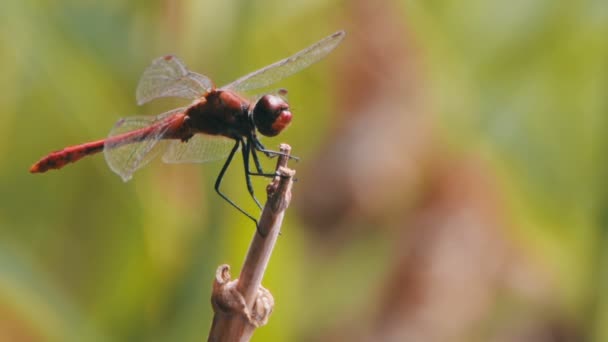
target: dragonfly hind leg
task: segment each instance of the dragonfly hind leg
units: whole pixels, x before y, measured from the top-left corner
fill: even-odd
[[[239,146],[242,142],[238,139],[227,158],[216,180],[215,185],[215,191],[227,202],[239,211],[250,219],[255,222],[256,228],[258,230],[258,222],[256,218],[255,218],[240,207],[224,194],[220,191],[220,186],[226,171],[230,164]]]

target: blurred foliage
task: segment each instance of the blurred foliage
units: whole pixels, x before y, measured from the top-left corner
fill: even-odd
[[[156,114],[183,102],[163,99],[140,108],[135,106],[134,93],[139,75],[153,58],[170,53],[181,57],[191,69],[209,76],[220,85],[296,51],[338,29],[345,28],[349,35],[339,50],[321,63],[278,84],[288,89],[295,117],[291,128],[280,137],[264,141],[270,147],[288,141],[305,164],[323,148],[324,138],[349,114],[332,115],[333,66],[356,59],[340,49],[348,50],[349,37],[360,34],[348,15],[348,2],[330,1],[81,1],[7,0],[0,5],[0,279],[0,340],[31,341],[196,341],[206,337],[212,317],[209,295],[216,266],[229,262],[236,276],[254,230],[249,221],[219,200],[213,191],[213,182],[221,164],[191,165],[163,165],[153,162],[126,184],[108,169],[100,154],[46,175],[29,175],[28,166],[46,153],[66,146],[104,137],[118,118],[136,114]],[[604,129],[608,126],[608,3],[602,0],[493,2],[471,0],[465,1],[391,1],[417,43],[427,78],[424,91],[433,104],[441,142],[457,153],[475,155],[491,164],[504,193],[514,238],[556,277],[559,306],[596,341],[608,341],[608,297],[608,214],[608,189],[603,173],[608,170]],[[378,290],[373,278],[386,272],[388,233],[368,234],[344,244],[336,242],[336,251],[321,255],[294,211],[290,210],[264,282],[278,303],[268,326],[257,330],[253,340],[292,341],[339,322],[343,313],[364,311],[367,294]],[[226,192],[253,213],[238,164],[226,176]],[[263,195],[264,181],[257,181],[256,192]]]

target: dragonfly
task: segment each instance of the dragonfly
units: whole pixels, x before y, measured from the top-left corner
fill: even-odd
[[[278,61],[246,75],[220,88],[216,88],[210,78],[190,70],[177,56],[169,55],[155,59],[142,75],[136,91],[136,99],[139,106],[161,97],[178,97],[194,101],[188,106],[174,109],[156,116],[133,116],[120,119],[111,130],[107,138],[64,148],[47,155],[31,166],[30,173],[41,173],[54,169],[59,169],[84,157],[103,152],[108,166],[126,182],[132,178],[133,173],[144,166],[161,153],[164,163],[200,163],[225,159],[224,163],[215,181],[215,191],[226,201],[257,224],[257,220],[224,194],[220,188],[223,178],[237,151],[241,150],[247,188],[249,193],[260,209],[261,205],[254,193],[251,176],[275,176],[263,171],[257,151],[270,158],[282,153],[268,149],[259,141],[258,134],[272,138],[286,129],[293,117],[285,96],[286,90],[266,94],[252,101],[241,93],[269,86],[319,61],[337,47],[345,36],[345,31],[338,31],[287,58]],[[250,170],[250,158],[255,163],[255,170]]]

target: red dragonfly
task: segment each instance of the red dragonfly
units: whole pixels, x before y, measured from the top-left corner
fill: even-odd
[[[59,169],[86,156],[103,151],[108,166],[125,181],[131,179],[134,172],[145,165],[163,150],[162,160],[167,163],[198,163],[227,158],[215,182],[215,190],[226,201],[257,223],[256,219],[246,212],[220,191],[221,181],[235,154],[241,148],[248,191],[260,209],[260,202],[255,198],[250,176],[273,176],[263,172],[256,151],[262,152],[269,157],[275,156],[281,153],[266,149],[259,140],[256,133],[271,137],[283,131],[291,122],[292,114],[284,97],[285,91],[262,96],[253,102],[238,93],[268,86],[303,69],[320,60],[333,50],[344,39],[345,31],[338,31],[290,57],[286,58],[248,74],[225,86],[217,89],[209,78],[187,69],[182,61],[171,55],[158,58],[145,70],[136,91],[136,98],[139,106],[159,97],[179,97],[194,100],[189,106],[175,109],[156,116],[140,116],[123,118],[118,121],[110,132],[108,138],[69,147],[51,153],[41,159],[30,168],[31,173],[40,173],[53,169]],[[250,155],[253,159],[257,172],[249,171]]]

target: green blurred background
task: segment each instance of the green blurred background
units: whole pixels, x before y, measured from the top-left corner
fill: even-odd
[[[216,266],[228,262],[236,277],[254,231],[250,222],[218,198],[212,186],[221,164],[167,165],[153,161],[126,184],[108,169],[101,154],[43,175],[28,174],[29,166],[51,150],[104,137],[119,117],[140,114],[155,115],[185,102],[166,98],[138,108],[133,97],[139,76],[154,57],[170,53],[181,57],[191,69],[207,75],[220,85],[299,50],[340,28],[348,31],[345,41],[323,61],[276,85],[287,88],[295,120],[282,136],[264,141],[270,148],[287,141],[302,161],[292,165],[298,172],[293,201],[264,281],[277,302],[269,323],[255,332],[255,341],[608,341],[608,190],[604,174],[608,169],[608,119],[608,2],[604,1],[301,1],[76,1],[10,0],[0,3],[0,341],[198,341],[206,339],[213,313],[209,299]],[[258,213],[248,197],[238,161],[225,180],[226,193],[253,213]],[[262,198],[266,180],[256,180],[256,191]]]

